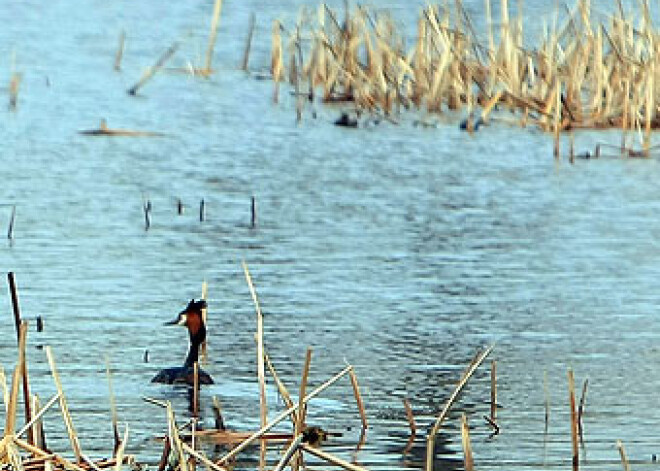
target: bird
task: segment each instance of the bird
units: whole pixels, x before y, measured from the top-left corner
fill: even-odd
[[[154,383],[177,384],[186,384],[193,385],[194,381],[194,364],[198,361],[199,353],[199,348],[206,338],[206,328],[202,316],[202,310],[206,308],[207,304],[205,300],[196,301],[193,298],[188,304],[185,309],[178,314],[177,318],[164,324],[166,325],[179,325],[187,328],[190,340],[190,346],[183,366],[166,368],[161,370],[150,382]],[[199,384],[214,384],[212,377],[200,368],[198,371],[198,378]]]

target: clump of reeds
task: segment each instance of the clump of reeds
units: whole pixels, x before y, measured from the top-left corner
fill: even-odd
[[[651,22],[648,0],[641,0],[637,23],[634,15],[626,15],[622,9],[608,16],[592,13],[590,0],[578,0],[572,9],[567,9],[564,25],[545,30],[537,43],[527,46],[523,43],[524,27],[520,3],[517,18],[509,17],[508,0],[502,0],[499,35],[491,30],[490,0],[486,0],[487,39],[483,40],[475,34],[469,17],[458,0],[454,6],[429,6],[420,12],[415,43],[407,49],[395,22],[382,12],[372,12],[364,7],[347,10],[342,21],[334,11],[322,3],[316,16],[301,14],[295,27],[286,28],[276,21],[273,30],[272,63],[271,69],[276,86],[286,76],[292,84],[305,80],[312,89],[321,88],[324,102],[350,102],[359,110],[388,115],[410,108],[439,114],[447,110],[463,110],[471,115],[480,105],[484,122],[495,106],[517,112],[514,122],[523,126],[531,124],[554,134],[573,128],[618,128],[639,132],[646,154],[650,147],[650,131],[660,126],[657,110],[660,103],[660,95],[655,85],[660,71],[660,32]],[[296,47],[282,48],[282,31]],[[287,51],[293,59],[285,61],[281,56]],[[297,66],[296,56],[303,61],[302,67]],[[286,63],[297,70],[285,71]]]

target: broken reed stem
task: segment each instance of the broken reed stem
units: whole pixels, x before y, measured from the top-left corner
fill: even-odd
[[[619,451],[622,464],[624,471],[630,471],[630,467],[625,450],[624,446],[621,440],[617,440],[616,444]]]
[[[548,435],[547,434],[549,430],[549,423],[550,405],[550,401],[547,369],[544,373],[543,385],[544,389],[544,434]]]
[[[494,359],[491,363],[491,391],[490,418],[492,422],[496,422],[497,418],[497,375],[496,377],[497,370],[496,362]]]
[[[312,447],[304,444],[300,447],[306,452],[324,460],[330,463],[341,467],[347,470],[352,471],[366,471],[366,469],[362,467],[353,464],[321,450],[317,448]]]
[[[253,230],[256,226],[257,216],[256,199],[255,196],[251,196],[251,227]]]
[[[163,66],[174,54],[177,50],[179,46],[179,42],[174,42],[158,59],[154,65],[146,70],[136,84],[135,84],[127,90],[127,94],[134,96],[137,94],[138,90],[144,86]]]
[[[464,455],[464,471],[473,471],[473,459],[470,439],[469,432],[469,428],[466,416],[464,412],[461,416],[461,433],[462,443]]]
[[[577,416],[575,394],[575,384],[573,371],[569,369],[568,374],[569,404],[570,411],[571,429],[572,451],[572,467],[573,471],[579,471],[579,460],[578,437],[578,431]]]
[[[121,63],[125,46],[125,32],[123,29],[120,33],[119,38],[117,51],[115,56],[114,69],[116,71],[121,71]]]
[[[12,210],[8,227],[7,238],[11,241],[13,241],[14,237],[14,230],[16,214],[16,205],[12,205]]]
[[[9,91],[9,108],[12,112],[17,108],[17,104],[19,88],[21,79],[21,75],[18,73],[13,73],[10,80]]]
[[[58,372],[57,371],[53,354],[50,346],[46,346],[46,353],[55,385],[59,395],[60,406],[73,451],[76,457],[77,462],[81,464],[82,457],[82,453],[71,417],[69,413],[68,408]]]
[[[405,409],[406,415],[411,433],[411,436],[415,436],[416,434],[417,429],[412,408],[411,408],[409,400],[406,398],[407,399],[403,399],[403,404]]]
[[[201,355],[202,361],[204,364],[207,360],[207,339],[205,338],[201,345]],[[207,301],[208,297],[208,284],[206,280],[203,280],[202,287],[201,296],[202,300]],[[208,315],[208,308],[204,307],[202,310],[202,319],[205,326],[208,326],[208,321],[207,323]]]
[[[207,73],[211,73],[212,69],[212,64],[213,52],[216,40],[219,22],[222,6],[222,0],[215,0],[212,20],[208,46],[206,55],[205,70]]]
[[[363,429],[368,429],[368,424],[366,414],[357,379],[356,375],[354,370],[349,374],[354,394],[357,404],[361,419]]]
[[[294,404],[293,406],[282,412],[259,430],[255,432],[233,449],[216,462],[221,465],[225,463],[267,432],[289,415],[297,410],[299,406],[298,404]],[[302,401],[304,405],[353,369],[352,365],[349,365],[323,384],[308,394]]]
[[[302,442],[303,438],[304,438],[302,434],[298,434],[291,442],[282,456],[282,457],[276,466],[273,471],[282,471],[287,465],[293,456],[297,451]]]
[[[114,444],[113,449],[113,456],[117,456],[118,450],[121,444],[121,441],[118,428],[118,424],[116,404],[112,384],[112,376],[111,374],[109,356],[107,355],[105,356],[106,370],[106,375],[108,383],[109,400],[110,404],[111,418],[113,433]]]
[[[20,332],[21,318],[20,307],[18,297],[18,292],[16,284],[15,275],[13,272],[8,272],[8,282],[11,299],[14,318],[17,340],[18,343],[20,340]]]
[[[256,16],[254,12],[251,12],[248,30],[248,34],[246,40],[243,57],[241,69],[247,73],[249,69],[249,58],[251,47],[254,30],[256,21]]]
[[[583,432],[583,415],[586,402],[587,389],[588,385],[588,379],[585,379],[583,385],[577,413],[577,418],[578,432],[581,443],[584,441]]]
[[[446,417],[451,407],[458,397],[458,396],[476,370],[492,351],[495,345],[491,345],[483,352],[477,355],[462,376],[459,382],[443,408],[427,438],[426,471],[432,471],[434,460],[435,437],[442,423]]]

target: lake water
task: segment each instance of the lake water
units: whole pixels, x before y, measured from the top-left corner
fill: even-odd
[[[351,131],[331,125],[340,110],[319,105],[296,126],[293,100],[284,86],[279,105],[271,104],[272,84],[237,71],[250,13],[258,13],[250,69],[260,72],[269,64],[271,20],[293,21],[302,2],[225,1],[215,55],[216,73],[209,79],[174,73],[160,73],[134,98],[125,92],[173,41],[182,43],[170,66],[202,63],[213,2],[63,1],[5,0],[0,10],[0,83],[8,84],[12,64],[23,75],[17,111],[0,111],[3,138],[0,195],[0,227],[6,225],[16,204],[15,240],[0,247],[0,268],[16,273],[24,318],[31,319],[28,355],[33,389],[44,401],[55,392],[41,345],[52,346],[84,452],[93,457],[109,456],[112,444],[104,354],[110,356],[120,421],[131,430],[128,451],[147,463],[157,461],[161,447],[151,439],[166,432],[165,411],[142,401],[143,395],[172,401],[181,422],[188,416],[185,390],[148,382],[160,368],[182,363],[188,341],[184,330],[161,327],[200,292],[203,279],[209,286],[209,362],[205,367],[217,383],[202,390],[204,424],[211,427],[211,397],[219,397],[230,428],[252,431],[258,427],[254,309],[240,263],[248,263],[265,313],[265,346],[288,389],[297,392],[307,346],[314,348],[309,385],[314,388],[349,363],[355,366],[371,426],[359,452],[360,421],[349,380],[342,380],[310,405],[308,422],[342,434],[324,448],[372,469],[420,468],[425,457],[425,435],[475,351],[494,342],[498,371],[501,435],[491,440],[483,416],[489,413],[489,363],[477,372],[438,437],[436,469],[462,468],[459,411],[468,414],[477,469],[568,469],[571,453],[566,371],[575,370],[578,390],[588,377],[583,468],[597,470],[620,467],[616,441],[621,438],[636,469],[657,467],[650,459],[660,451],[655,428],[660,420],[660,321],[657,312],[660,271],[660,166],[656,160],[553,161],[551,135],[495,124],[470,137],[458,129],[459,116],[444,116],[436,129],[414,127],[415,115],[403,116],[400,124]],[[160,138],[90,138],[76,132],[96,127],[104,117],[111,127],[163,132]],[[0,362],[9,374],[16,356],[9,297],[3,295],[6,315],[1,325]],[[60,416],[53,410],[46,417],[47,438],[53,450],[71,455]],[[413,31],[417,8],[401,0],[378,3]],[[577,150],[592,149],[596,142],[619,143],[619,133],[576,134]],[[403,454],[409,432],[402,400],[408,398],[415,412],[419,433],[411,452]],[[540,28],[546,2],[528,1],[524,11],[531,28]],[[120,30],[128,37],[121,72],[112,70]],[[544,374],[548,378],[550,417],[548,434],[544,433]],[[273,418],[283,407],[269,381],[269,412]],[[142,204],[145,198],[153,205],[151,229],[145,231]],[[481,1],[464,1],[478,24],[483,22]],[[257,227],[250,228],[250,197],[257,200]],[[254,468],[254,450],[240,461],[245,468]],[[35,333],[35,317],[43,316],[45,332]],[[199,222],[200,200],[206,204],[206,221]],[[182,216],[175,209],[179,197],[187,207]]]

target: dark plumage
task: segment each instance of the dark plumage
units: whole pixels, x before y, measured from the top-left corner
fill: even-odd
[[[206,337],[206,329],[202,317],[202,309],[206,308],[206,300],[195,301],[194,298],[181,313],[180,312],[177,318],[165,325],[181,325],[188,329],[190,341],[190,347],[184,364],[180,367],[176,367],[166,368],[162,370],[151,380],[152,382],[170,384],[188,384],[192,385],[194,380],[194,363],[198,361],[199,351],[199,347],[204,341]],[[213,384],[214,382],[210,375],[200,368],[198,371],[199,384]]]

